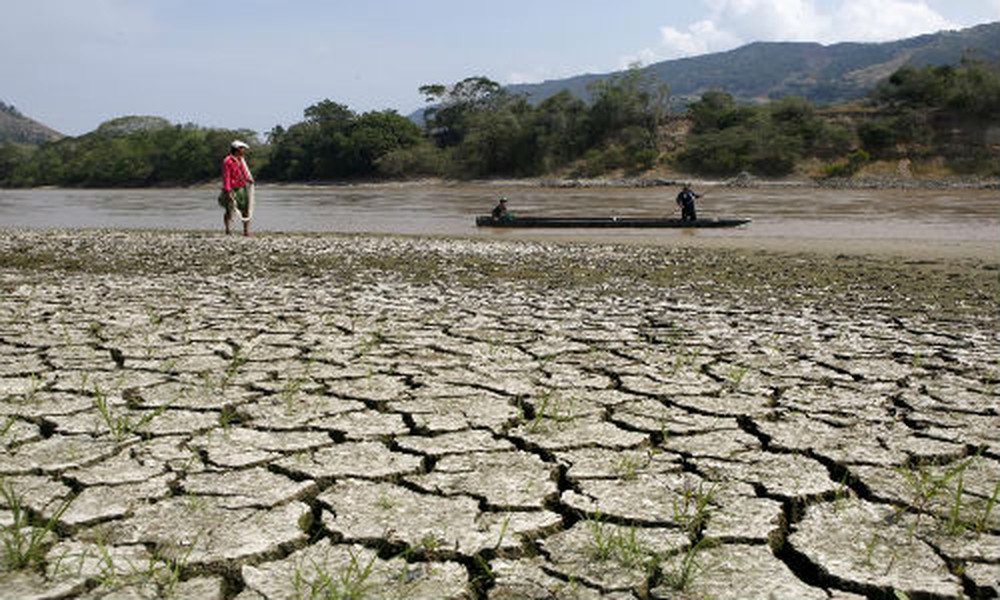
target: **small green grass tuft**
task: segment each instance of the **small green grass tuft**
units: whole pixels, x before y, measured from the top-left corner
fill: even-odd
[[[726,378],[725,384],[727,389],[731,391],[737,391],[745,378],[749,371],[749,367],[737,365],[731,366],[731,368]]]
[[[16,421],[17,420],[15,416],[8,416],[0,427],[0,438],[4,438],[8,433],[11,429]]]
[[[959,536],[971,532],[979,536],[989,530],[991,517],[1000,497],[1000,482],[996,483],[989,499],[966,493],[965,475],[970,466],[981,457],[976,454],[944,469],[927,466],[896,469],[907,485],[908,496],[905,502],[897,508],[897,515],[910,511],[917,516],[909,528],[910,536],[915,535],[927,515],[933,520],[932,524],[948,535]]]
[[[713,509],[713,502],[717,489],[715,484],[705,487],[704,482],[699,482],[696,488],[686,482],[682,489],[679,498],[675,498],[673,502],[673,518],[688,534],[693,539],[698,536],[702,528],[709,518]]]
[[[249,357],[238,345],[233,348],[232,354],[229,358],[229,362],[226,367],[219,383],[220,389],[225,389],[236,377],[243,365],[249,362]]]
[[[623,528],[610,526],[600,520],[599,514],[595,518],[586,522],[591,534],[590,541],[588,547],[588,553],[591,558],[598,561],[612,561],[628,569],[641,568],[648,571],[655,568],[659,560],[658,554],[651,549],[639,538],[635,527]]]
[[[713,547],[717,543],[707,538],[703,538],[688,547],[674,567],[663,572],[662,577],[662,583],[669,588],[681,592],[688,590],[696,579],[710,570],[711,566],[703,563],[699,556],[703,550]]]
[[[612,469],[615,474],[621,479],[625,481],[635,480],[638,476],[638,471],[649,464],[649,459],[644,460],[638,456],[625,454],[617,460]]]
[[[121,442],[129,436],[135,434],[139,434],[151,421],[165,412],[169,408],[165,405],[144,415],[136,420],[129,413],[122,414],[116,413],[110,404],[106,395],[98,387],[94,386],[94,405],[106,427],[109,433],[117,442]]]
[[[548,425],[564,423],[572,421],[572,416],[564,413],[560,411],[559,403],[552,398],[552,393],[548,391],[539,396],[540,403],[534,410],[534,416],[530,421],[527,428],[529,433],[534,433],[547,430]]]
[[[52,534],[59,519],[70,505],[71,500],[66,500],[49,519],[39,526],[33,523],[29,511],[24,505],[21,497],[9,482],[0,479],[0,496],[11,514],[11,524],[0,528],[0,563],[4,570],[15,571],[38,568],[42,566],[49,542],[50,533]]]
[[[319,564],[314,561],[310,562],[311,574],[306,574],[300,564],[294,570],[292,583],[298,600],[362,600],[367,597],[373,583],[369,581],[377,556],[373,555],[367,564],[362,565],[355,553],[350,550],[350,563],[340,572],[330,572],[325,565]]]
[[[997,504],[1000,499],[1000,482],[997,482],[991,495],[984,505],[981,513],[975,523],[975,531],[980,534],[984,533],[990,525],[990,521],[991,515]]]

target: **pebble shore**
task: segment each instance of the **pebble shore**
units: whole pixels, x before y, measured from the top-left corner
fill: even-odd
[[[0,230],[0,598],[180,598],[256,600],[331,598],[470,599],[726,599],[995,598],[1000,592],[1000,345],[998,265],[978,259],[929,259],[768,251],[351,235],[268,235],[247,239],[197,232]]]

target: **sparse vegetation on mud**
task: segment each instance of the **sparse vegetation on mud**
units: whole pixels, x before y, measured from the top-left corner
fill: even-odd
[[[27,589],[64,597],[106,594],[212,598],[672,598],[823,597],[850,592],[875,597],[989,598],[995,581],[995,540],[1000,537],[996,301],[1000,291],[995,264],[972,259],[921,260],[737,250],[354,236],[269,235],[246,240],[197,233],[0,231],[0,525],[5,549],[0,588],[18,596]]]

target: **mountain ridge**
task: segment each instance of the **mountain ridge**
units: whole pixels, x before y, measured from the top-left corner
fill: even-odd
[[[710,90],[724,90],[739,100],[755,102],[792,95],[801,96],[817,104],[831,104],[859,99],[899,67],[957,64],[965,57],[1000,62],[1000,22],[992,22],[958,30],[949,30],[881,43],[843,42],[827,45],[816,42],[754,42],[726,51],[663,61],[640,67],[640,71],[669,86],[672,97],[683,99],[695,98]],[[527,95],[531,102],[538,103],[564,90],[584,99],[589,99],[588,87],[595,82],[620,75],[624,70],[600,74],[590,73],[531,84],[506,85],[507,92]]]
[[[9,143],[35,145],[60,139],[65,136],[57,131],[39,122],[24,115],[13,106],[0,101],[0,144]]]

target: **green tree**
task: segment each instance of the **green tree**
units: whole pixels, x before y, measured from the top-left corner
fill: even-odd
[[[440,147],[455,146],[462,142],[468,133],[470,122],[477,113],[497,108],[506,100],[507,94],[498,83],[482,76],[468,77],[450,87],[439,84],[422,85],[419,89],[431,106],[425,110],[424,115],[430,135]]]
[[[666,103],[669,92],[666,84],[658,84],[636,67],[632,67],[624,74],[599,81],[592,85],[590,90],[594,99],[589,111],[590,143],[595,145],[608,140],[619,141],[614,139],[619,133],[630,128],[640,128],[646,133],[646,139],[642,142],[647,145],[655,146],[657,128],[666,110]]]
[[[541,103],[536,112],[533,123],[540,162],[537,166],[539,171],[546,172],[571,162],[583,154],[588,146],[588,108],[586,103],[564,90]]]
[[[713,90],[703,94],[699,100],[691,104],[688,108],[688,115],[692,122],[692,132],[697,134],[744,125],[755,117],[756,112],[753,108],[737,106],[733,97],[729,94],[721,91]]]
[[[528,175],[537,173],[541,162],[538,157],[539,151],[534,124],[535,110],[521,97],[506,97],[503,104],[476,111],[470,114],[468,120],[468,130],[463,140],[455,149],[457,176]]]
[[[372,111],[359,116],[344,105],[328,100],[324,100],[304,109],[305,120],[286,129],[276,126],[268,135],[270,146],[267,166],[261,175],[279,180],[306,180],[363,177],[370,177],[380,173],[378,165],[382,158],[391,153],[411,148],[422,142],[423,138],[420,127],[393,111]]]
[[[944,110],[963,114],[967,116],[988,117],[1000,116],[1000,65],[967,60],[957,67],[947,66],[933,66],[918,68],[907,66],[896,71],[872,93],[873,102],[885,109],[908,110]]]
[[[979,62],[966,62],[958,72],[947,101],[947,108],[958,113],[974,115],[983,118],[1000,118],[1000,65],[995,65],[991,68],[990,64]]]
[[[299,181],[311,179],[313,175],[313,162],[312,154],[315,144],[314,140],[318,135],[318,127],[315,123],[303,122],[291,126],[286,130],[279,127],[272,130],[269,134],[269,139],[271,146],[270,160],[259,175],[263,178],[284,181]]]
[[[255,142],[254,133],[246,130],[208,130],[191,125],[173,126],[161,119],[145,117],[126,117],[111,120],[89,134],[48,143],[29,153],[7,154],[16,161],[7,167],[8,175],[0,178],[5,185],[120,186],[139,186],[194,183],[218,177],[221,159],[227,151],[231,140],[237,137]]]
[[[21,172],[26,164],[31,158],[33,151],[31,147],[10,143],[0,145],[0,185],[19,185],[21,180],[25,175]]]
[[[803,158],[812,156],[827,159],[837,158],[849,152],[855,143],[853,132],[840,125],[832,125],[819,115],[811,103],[801,97],[786,97],[761,106],[739,106],[730,95],[719,91],[709,91],[689,106],[688,114],[692,122],[692,129],[686,141],[686,146],[677,157],[678,164],[691,171],[719,175],[733,175],[742,171],[746,171],[765,176],[782,176],[791,173]]]
[[[896,71],[889,77],[888,81],[879,86],[874,93],[876,100],[884,104],[889,104],[897,106],[918,107],[943,106],[947,100],[949,89],[954,84],[955,72],[951,66],[930,67],[921,69],[905,66]]]
[[[347,171],[362,175],[371,175],[375,173],[377,163],[383,156],[395,150],[411,148],[422,140],[422,130],[414,123],[392,110],[379,112],[369,112],[362,115],[354,121],[348,129],[348,136],[343,155]]]
[[[899,140],[892,120],[883,118],[868,120],[859,124],[858,129],[858,135],[861,141],[863,148],[869,153],[877,156],[885,153],[896,145]]]
[[[440,176],[446,174],[448,167],[447,151],[440,149],[432,143],[426,141],[422,141],[410,148],[391,150],[376,161],[376,172],[381,176],[391,178],[402,178],[416,176]]]

